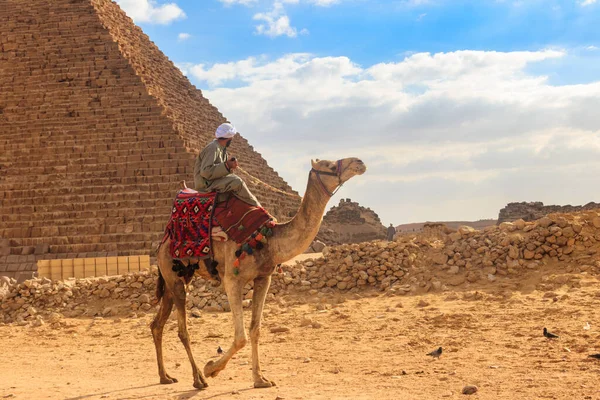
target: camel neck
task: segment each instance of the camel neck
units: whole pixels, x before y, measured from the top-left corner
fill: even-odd
[[[303,253],[310,245],[318,233],[322,218],[327,204],[330,198],[317,183],[314,174],[311,173],[308,180],[307,187],[298,212],[291,221],[278,225],[274,229],[274,235],[269,244],[272,249],[274,263],[277,264],[287,261],[298,255]]]

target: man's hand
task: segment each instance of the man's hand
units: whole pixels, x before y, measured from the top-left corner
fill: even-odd
[[[238,163],[235,157],[231,157],[226,163],[229,170],[234,170],[238,167]]]

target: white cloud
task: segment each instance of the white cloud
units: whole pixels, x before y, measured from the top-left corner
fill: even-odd
[[[416,20],[419,21],[421,21],[426,17],[427,13],[423,13],[419,15]]]
[[[291,26],[289,17],[287,15],[283,6],[283,2],[296,2],[292,0],[288,0],[286,1],[275,1],[272,10],[268,12],[255,14],[253,19],[259,21],[263,21],[266,23],[256,26],[256,33],[260,35],[265,35],[273,38],[280,36],[296,37],[298,33],[297,29]],[[304,34],[308,33],[308,31],[304,29],[299,33]]]
[[[192,37],[191,36],[189,33],[179,33],[178,36],[178,41],[183,41],[187,40]]]
[[[262,22],[255,27],[255,33],[259,35],[264,35],[273,38],[280,36],[286,36],[294,39],[299,34],[309,34],[307,29],[299,30],[291,25],[290,17],[287,14],[284,5],[289,4],[309,3],[321,7],[328,7],[339,3],[343,0],[273,0],[272,5],[270,10],[256,13],[253,17],[254,20]],[[226,6],[238,4],[249,6],[258,3],[258,0],[218,0]]]
[[[584,1],[580,1],[580,5],[583,6],[588,6],[596,3],[598,1],[596,0],[582,0]]]
[[[459,51],[447,53],[415,53],[398,62],[361,67],[346,57],[318,57],[308,54],[290,54],[275,60],[257,57],[222,64],[182,66],[193,80],[208,88],[204,93],[235,125],[296,190],[302,191],[306,181],[306,169],[309,158],[335,159],[350,156],[362,157],[369,168],[368,173],[343,189],[339,196],[352,198],[374,209],[387,221],[493,217],[506,202],[528,200],[574,204],[600,200],[590,187],[578,189],[577,182],[591,182],[600,172],[600,101],[600,82],[553,87],[546,77],[529,73],[528,66],[533,63],[565,58],[566,51],[542,50],[515,52]]]
[[[413,7],[419,6],[432,4],[433,2],[433,0],[403,0],[401,4]]]
[[[316,5],[326,7],[336,4],[340,3],[340,0],[311,0],[311,4],[312,3]]]
[[[258,0],[219,0],[220,2],[226,4],[224,5],[229,6],[237,4],[245,5],[247,6],[252,4],[257,3]]]
[[[597,46],[591,45],[589,46],[588,47],[587,45],[586,50],[591,51],[595,51],[599,49]]]
[[[155,0],[116,0],[120,7],[137,23],[168,24],[176,20],[182,19],[186,17],[186,15],[182,9],[175,3],[158,4]]]

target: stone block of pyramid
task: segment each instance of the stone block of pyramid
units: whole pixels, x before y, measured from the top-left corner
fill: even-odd
[[[0,8],[0,275],[30,275],[39,260],[50,259],[138,255],[149,254],[162,236],[179,180],[193,180],[193,163],[200,149],[212,139],[216,127],[227,120],[125,14],[116,4],[109,0],[2,0]],[[239,134],[231,148],[244,170],[239,173],[265,207],[280,219],[289,218],[297,209],[301,198]]]

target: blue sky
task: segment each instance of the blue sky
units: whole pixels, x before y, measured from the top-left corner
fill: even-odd
[[[257,21],[253,20],[254,15],[272,9],[273,1],[256,1],[247,6],[237,4],[227,5],[217,0],[180,0],[176,3],[185,13],[187,17],[166,25],[145,23],[140,25],[166,54],[176,62],[225,62],[265,53],[275,57],[290,53],[306,52],[320,56],[343,55],[362,65],[402,59],[408,52],[445,52],[465,49],[506,51],[521,50],[536,50],[547,47],[576,48],[581,46],[600,45],[600,29],[594,28],[600,20],[600,3],[584,6],[575,0],[561,1],[544,0],[504,1],[485,0],[471,1],[385,1],[347,0],[324,7],[307,1],[283,5],[292,26],[299,32],[306,28],[307,33],[291,38],[285,35],[270,37],[256,33]],[[180,32],[190,33],[191,38],[183,42],[177,40]]]
[[[229,118],[267,160],[296,190],[303,193],[309,158],[362,157],[370,168],[368,174],[348,184],[332,202],[346,196],[376,210],[385,222],[399,223],[432,220],[493,218],[508,201],[540,201],[559,204],[577,204],[600,200],[600,186],[590,184],[600,172],[600,73],[600,0],[487,0],[471,1],[429,0],[381,1],[351,0],[120,0],[116,1],[225,116]]]

